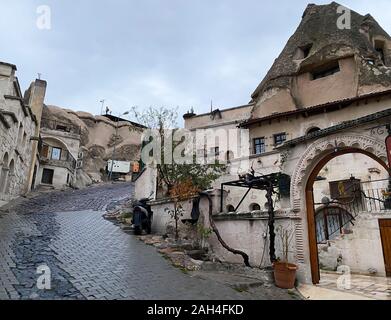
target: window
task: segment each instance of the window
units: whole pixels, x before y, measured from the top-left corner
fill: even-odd
[[[227,207],[227,211],[230,213],[235,212],[235,207],[232,205],[228,205]]]
[[[349,224],[354,220],[353,216],[347,211],[339,207],[325,207],[316,213],[316,221],[317,243],[323,243],[326,241],[335,239],[339,235],[343,233],[347,229]]]
[[[52,149],[51,158],[53,160],[60,160],[61,158],[62,149],[53,147]]]
[[[340,72],[340,69],[338,61],[335,62],[319,68],[312,73],[312,79],[315,80],[333,75],[334,74]]]
[[[261,206],[258,204],[251,204],[250,206],[250,210],[253,211],[261,211]]]
[[[311,128],[307,131],[307,135],[309,135],[316,132],[320,131],[321,129],[317,127],[313,127]]]
[[[27,135],[24,131],[22,143],[23,144],[22,148],[23,147],[26,145],[27,139]]]
[[[294,56],[294,60],[302,60],[308,57],[310,53],[312,46],[312,44],[310,44],[305,46],[299,47],[298,47],[296,51]]]
[[[40,153],[41,157],[47,159],[49,155],[49,146],[47,145],[43,145]]]
[[[258,154],[256,155],[262,154],[266,152],[265,138],[258,138],[254,139],[254,154]]]
[[[303,52],[303,57],[306,58],[309,56],[312,46],[313,45],[309,45],[305,47],[303,47],[301,48]]]
[[[286,141],[286,133],[281,133],[274,135],[274,145],[277,146],[281,145],[282,144]]]
[[[57,125],[56,128],[56,130],[60,131],[69,132],[71,131],[65,126],[63,125]]]
[[[230,164],[232,160],[233,160],[235,156],[233,152],[231,151],[227,151],[226,156],[226,160],[228,164]]]
[[[216,156],[219,156],[220,154],[220,148],[219,147],[216,147],[212,148],[212,154]]]
[[[18,145],[21,145],[23,137],[23,132],[24,132],[22,123],[20,123],[19,128],[17,141]]]
[[[349,202],[353,200],[357,200],[361,199],[361,181],[352,177],[351,179],[336,181],[329,182],[330,192],[331,198],[340,202]]]
[[[383,41],[375,41],[375,49],[379,54],[383,63],[384,64],[385,64],[384,43]]]

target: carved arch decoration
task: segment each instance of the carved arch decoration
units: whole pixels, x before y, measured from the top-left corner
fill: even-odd
[[[295,252],[297,263],[301,264],[305,264],[305,232],[303,222],[307,215],[305,204],[305,193],[308,178],[318,163],[324,158],[334,153],[339,152],[345,149],[350,149],[361,150],[367,154],[370,154],[386,163],[387,163],[387,154],[385,142],[369,136],[353,134],[344,134],[337,136],[330,136],[316,141],[310,145],[302,155],[300,159],[295,166],[291,181],[291,207],[295,218],[296,252]]]
[[[48,141],[52,140],[57,142],[61,144],[69,153],[70,154],[75,158],[75,154],[74,156],[70,151],[70,148],[68,146],[66,142],[59,138],[48,135],[42,135],[41,137],[44,142],[50,140]]]
[[[294,213],[300,213],[303,196],[303,190],[305,189],[306,179],[318,161],[326,155],[344,148],[352,148],[362,150],[372,154],[387,163],[387,153],[384,141],[381,141],[372,137],[360,135],[348,134],[344,134],[342,135],[324,138],[317,141],[310,145],[297,163],[296,168],[292,176],[291,185],[291,207]]]

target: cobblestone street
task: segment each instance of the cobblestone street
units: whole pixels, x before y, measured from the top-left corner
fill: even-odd
[[[125,233],[119,228],[102,218],[104,208],[114,201],[128,198],[131,193],[131,184],[124,184],[105,185],[78,191],[72,191],[45,193],[31,199],[23,199],[16,201],[11,207],[3,207],[0,212],[0,299],[170,299],[288,299],[292,298],[286,291],[269,288],[259,288],[253,292],[239,292],[221,284],[192,277],[173,267],[152,248],[140,242],[133,236]],[[46,265],[51,269],[52,289],[45,291],[37,289],[37,266]]]

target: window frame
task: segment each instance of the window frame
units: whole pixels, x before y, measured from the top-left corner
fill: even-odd
[[[314,70],[311,73],[311,80],[313,81],[329,77],[340,72],[341,72],[341,67],[338,60],[337,62],[332,63]]]
[[[266,153],[266,138],[264,137],[260,137],[258,138],[254,138],[253,141],[253,154],[256,155],[260,155]],[[260,152],[257,152],[257,148],[259,145],[261,149]],[[257,143],[258,140],[259,142],[263,141],[263,143]],[[262,147],[263,145],[263,149]]]
[[[50,158],[51,160],[60,161],[62,156],[62,150],[63,152],[62,148],[57,147],[53,147],[50,149],[52,149],[50,154]],[[58,159],[53,157],[54,151],[57,150],[59,151],[59,154]]]
[[[286,132],[283,132],[275,134],[273,136],[274,143],[274,146],[279,146],[286,142],[287,140],[287,134]],[[278,137],[282,137],[281,136],[285,137],[283,139],[279,139],[282,141],[277,142]]]

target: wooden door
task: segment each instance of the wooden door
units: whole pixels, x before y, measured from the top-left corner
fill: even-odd
[[[381,219],[379,221],[381,237],[383,249],[383,253],[384,255],[386,272],[388,277],[391,277],[391,219]]]
[[[313,284],[320,284],[320,274],[319,261],[318,250],[316,230],[315,214],[314,201],[314,196],[313,189],[311,189],[306,191],[306,202],[307,210],[308,232],[309,239],[310,255],[311,271]]]
[[[47,145],[43,145],[41,151],[41,157],[42,157],[46,159],[49,157],[49,146]]]

